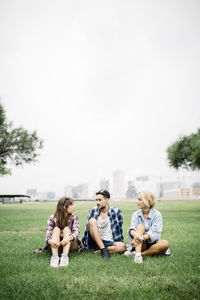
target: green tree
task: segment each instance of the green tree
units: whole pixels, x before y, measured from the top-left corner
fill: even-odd
[[[187,169],[195,170],[199,170],[200,168],[200,129],[198,129],[197,132],[190,135],[181,137],[175,142],[170,146],[169,146],[167,150],[169,165],[177,169],[181,167],[183,167]]]
[[[10,163],[12,163],[17,166],[24,165],[22,164],[27,163],[36,162],[39,154],[37,151],[38,149],[42,149],[43,145],[43,141],[38,137],[36,131],[30,133],[22,127],[14,128],[12,122],[7,122],[6,114],[3,106],[0,102],[0,175],[11,174],[11,169],[6,166]]]

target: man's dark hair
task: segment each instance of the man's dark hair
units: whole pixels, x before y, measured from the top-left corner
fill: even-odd
[[[99,194],[104,196],[106,198],[110,199],[110,194],[107,190],[103,189],[102,189],[96,193],[96,195],[100,195]]]

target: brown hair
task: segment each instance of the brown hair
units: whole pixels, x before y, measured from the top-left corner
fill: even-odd
[[[71,198],[67,197],[64,197],[60,198],[57,204],[56,213],[55,211],[54,215],[56,218],[56,224],[60,229],[64,229],[67,225],[70,215],[66,215],[67,208],[74,203],[74,200]]]
[[[95,194],[97,195],[103,195],[104,197],[105,198],[110,199],[110,195],[109,191],[105,190],[106,189],[102,189]]]

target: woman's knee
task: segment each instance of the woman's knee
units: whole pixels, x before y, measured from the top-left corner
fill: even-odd
[[[169,242],[166,240],[162,240],[162,244],[163,248],[169,249],[167,248],[169,248]]]
[[[52,238],[58,240],[59,240],[61,232],[60,228],[58,227],[54,227],[52,234]]]
[[[70,234],[71,236],[71,231],[69,227],[65,227],[63,230],[63,238],[65,238],[69,236]]]
[[[59,236],[61,231],[59,227],[54,227],[52,234],[59,234]]]
[[[71,234],[71,231],[69,227],[64,227],[63,231],[63,235],[70,234]]]
[[[166,240],[160,240],[154,245],[157,245],[159,248],[161,252],[166,251],[169,247],[169,242]]]
[[[145,232],[145,229],[144,225],[140,224],[136,227],[136,231],[140,231]]]

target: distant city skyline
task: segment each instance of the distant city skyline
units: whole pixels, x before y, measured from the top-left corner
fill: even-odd
[[[54,194],[54,199],[57,199],[62,196],[66,196],[71,197],[77,199],[91,199],[95,198],[95,194],[98,190],[103,189],[107,189],[111,194],[111,199],[115,200],[119,200],[131,198],[132,197],[127,196],[128,189],[130,186],[130,184],[135,188],[134,195],[142,190],[151,190],[158,198],[166,195],[166,191],[172,190],[176,190],[177,194],[178,189],[191,188],[193,183],[200,183],[200,178],[198,175],[194,176],[185,176],[187,175],[179,176],[147,176],[149,175],[141,176],[137,176],[133,177],[131,181],[126,179],[125,173],[121,170],[115,170],[112,174],[112,179],[101,178],[98,186],[89,193],[90,185],[89,183],[80,183],[75,186],[69,185],[65,185],[63,188],[63,192],[57,193],[54,191],[46,191],[38,190],[37,188],[33,189],[26,189],[26,194],[35,198],[41,198],[53,199],[52,195]]]

